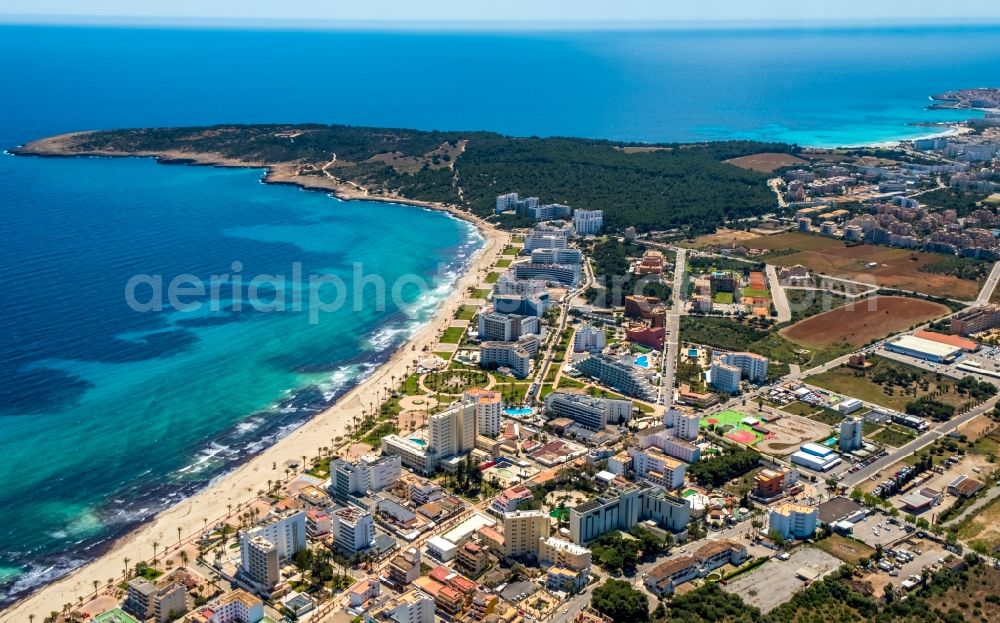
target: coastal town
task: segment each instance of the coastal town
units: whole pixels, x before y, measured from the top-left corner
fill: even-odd
[[[258,487],[241,492],[222,517],[201,518],[150,544],[142,559],[122,557],[116,577],[83,577],[84,590],[57,611],[25,612],[23,621],[110,623],[413,622],[495,623],[649,621],[696,612],[696,602],[781,616],[783,621],[814,607],[843,607],[830,586],[871,602],[894,603],[935,585],[943,596],[962,574],[974,574],[994,598],[1000,588],[1000,391],[1000,117],[990,111],[977,130],[876,148],[750,154],[727,162],[768,174],[774,212],[720,223],[712,233],[607,226],[601,207],[577,208],[527,188],[503,188],[491,215],[474,220],[497,241],[461,286],[457,301],[421,348],[404,346],[402,373],[381,377],[377,400],[352,411],[341,435],[311,438],[312,452],[258,470]],[[985,622],[1000,617],[1000,605],[989,599],[962,607]]]

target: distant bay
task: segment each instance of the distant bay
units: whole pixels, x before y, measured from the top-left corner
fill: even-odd
[[[384,274],[453,275],[480,243],[469,226],[443,215],[405,206],[337,201],[323,194],[258,184],[260,171],[164,166],[140,159],[44,159],[1,156],[0,161],[0,260],[6,268],[0,275],[0,448],[6,459],[0,468],[0,595],[15,595],[71,569],[133,523],[190,493],[246,455],[296,426],[373,367],[433,310],[438,291],[415,309],[349,314],[313,326],[297,314],[137,314],[123,305],[123,285],[134,273],[213,275],[240,261],[248,274],[287,272],[292,261],[316,271],[344,271],[357,260]],[[1000,83],[1000,28],[803,31],[470,34],[0,27],[0,148],[68,130],[242,122],[328,122],[427,129],[484,129],[519,135],[566,135],[650,142],[745,138],[824,146],[879,142],[934,133],[934,129],[910,124],[964,119],[969,111],[925,111],[932,92]]]

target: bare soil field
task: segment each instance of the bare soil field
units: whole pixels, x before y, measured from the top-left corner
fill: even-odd
[[[799,418],[788,416],[778,420],[761,424],[770,434],[754,446],[756,450],[775,456],[786,456],[797,450],[805,442],[814,441],[831,433],[831,428],[821,423],[803,418]]]
[[[768,152],[739,157],[723,161],[741,168],[767,173],[771,172],[778,168],[788,166],[807,163],[808,161],[786,153],[782,153]]]
[[[807,347],[819,348],[845,343],[857,347],[950,313],[949,307],[920,299],[900,297],[874,296],[855,304],[851,304],[808,318],[780,331],[782,337]]]
[[[966,436],[969,440],[973,442],[993,431],[997,427],[997,423],[984,414],[977,416],[958,428],[957,432]]]
[[[764,236],[744,241],[745,245],[752,248],[774,250],[793,249],[798,252],[773,258],[768,262],[781,266],[803,265],[813,272],[875,284],[883,287],[896,288],[964,300],[974,300],[979,292],[982,282],[962,279],[949,275],[921,272],[920,267],[942,261],[943,255],[870,245],[847,246],[842,240],[792,232],[787,232],[773,236]],[[866,267],[870,262],[878,265],[871,268]]]
[[[756,240],[760,238],[760,234],[742,230],[732,230],[724,228],[718,228],[715,233],[699,236],[690,242],[681,242],[682,246],[686,246],[694,248],[704,248],[710,246],[727,246],[735,243],[743,245],[750,240]]]

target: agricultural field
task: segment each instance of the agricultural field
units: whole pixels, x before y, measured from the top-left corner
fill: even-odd
[[[778,168],[808,163],[808,161],[787,153],[767,152],[763,153],[743,156],[726,160],[723,162],[742,168],[769,174]]]
[[[804,265],[813,272],[875,284],[882,287],[903,289],[963,300],[975,300],[983,280],[963,279],[952,275],[921,271],[940,262],[947,257],[937,254],[871,245],[846,245],[842,240],[794,232],[787,232],[778,235],[757,237],[743,242],[746,247],[778,251],[791,249],[797,252],[773,257],[769,262],[781,266]],[[875,268],[866,268],[867,263],[876,263]]]
[[[785,288],[785,292],[792,314],[792,321],[795,322],[836,309],[850,300],[846,297],[828,290],[805,290]]]
[[[805,378],[808,384],[899,411],[904,411],[907,404],[924,396],[933,396],[935,400],[956,407],[969,401],[968,397],[957,394],[955,380],[917,367],[875,356],[868,359],[873,365],[864,370],[842,366]]]
[[[845,305],[833,310],[810,317],[780,331],[782,337],[808,348],[824,348],[843,344],[855,348],[950,313],[949,308],[941,304],[915,298],[883,296],[874,296],[857,303]]]

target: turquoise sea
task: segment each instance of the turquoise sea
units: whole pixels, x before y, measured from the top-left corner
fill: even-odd
[[[469,226],[441,214],[405,206],[337,201],[324,194],[259,184],[260,171],[159,165],[141,159],[37,159],[2,155],[0,164],[0,456],[0,599],[9,600],[76,567],[140,520],[189,494],[301,423],[370,370],[427,317],[480,241]],[[485,129],[520,135],[568,135],[642,141],[754,138],[824,146],[886,141],[934,132],[911,124],[964,118],[970,113],[926,111],[927,95],[951,88],[1000,85],[1000,28],[881,29],[725,32],[525,33],[378,33],[39,27],[0,27],[0,148],[58,132],[97,128],[243,122],[327,122],[437,129]],[[333,272],[350,281],[354,263],[389,280],[405,273],[437,278],[433,292],[409,291],[406,306],[331,313],[312,325],[305,313],[256,313],[252,310],[184,313],[136,313],[125,304],[125,283],[136,273],[209,277],[242,263],[242,275],[287,274],[298,261],[306,272]]]

